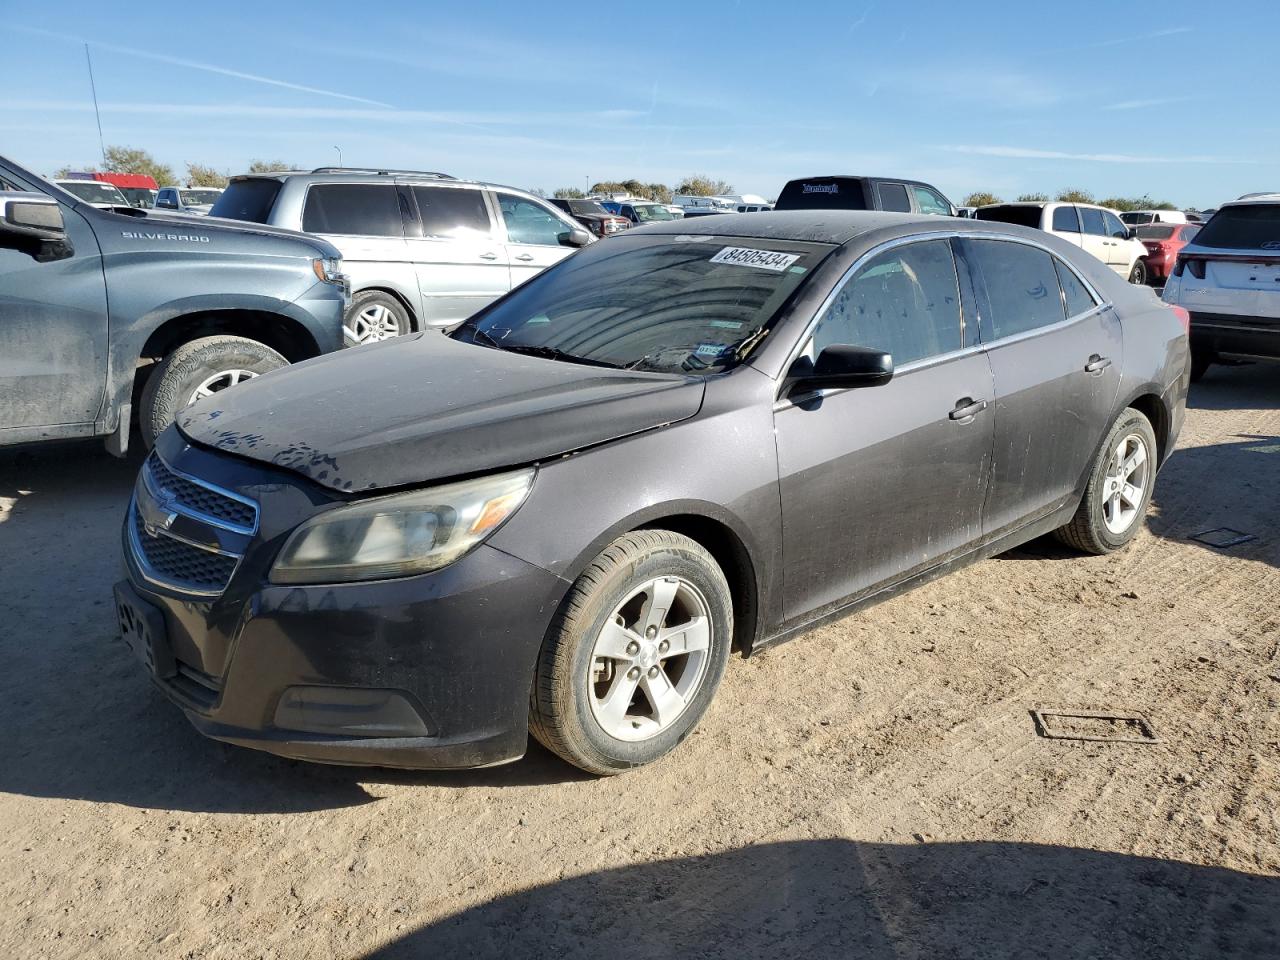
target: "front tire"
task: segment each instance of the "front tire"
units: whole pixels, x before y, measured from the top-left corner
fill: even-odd
[[[688,736],[709,705],[721,679],[732,643],[733,619],[731,594],[723,573],[709,553],[693,539],[670,531],[644,530],[621,536],[596,557],[571,588],[542,646],[531,691],[530,731],[539,742],[568,762],[591,774],[610,775],[653,762],[668,753]]]
[[[1135,261],[1128,278],[1130,283],[1137,285],[1146,285],[1148,278],[1148,273],[1145,263],[1140,259]]]
[[[210,336],[181,345],[159,363],[148,379],[140,401],[139,424],[143,442],[147,450],[151,448],[159,434],[171,424],[179,412],[199,400],[244,381],[287,365],[288,361],[276,351],[256,341],[234,336]]]
[[[1157,445],[1153,429],[1145,414],[1127,407],[1113,425],[1096,456],[1086,491],[1071,521],[1054,532],[1055,536],[1068,545],[1087,553],[1101,555],[1120,549],[1132,540],[1139,530],[1150,503],[1156,472]]]

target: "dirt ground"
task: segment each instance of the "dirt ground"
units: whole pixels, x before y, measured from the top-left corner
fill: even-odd
[[[114,462],[93,444],[0,455],[0,957],[830,957],[1280,957],[1280,367],[1215,369],[1195,390],[1180,447],[1160,477],[1150,523],[1130,549],[1108,558],[1082,558],[1041,540],[746,661],[734,660],[701,730],[664,763],[609,780],[586,779],[537,748],[510,767],[453,774],[350,770],[280,760],[203,740],[151,687],[116,636],[108,597],[119,568],[117,530],[138,460]],[[1155,744],[1081,742],[1038,737],[1028,710],[1042,706],[1145,713],[1161,741]],[[1187,541],[1187,536],[1220,525],[1254,534],[1257,540],[1222,551]]]

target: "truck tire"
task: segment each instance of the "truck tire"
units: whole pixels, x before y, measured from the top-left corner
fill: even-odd
[[[348,347],[390,339],[412,332],[412,326],[409,314],[402,303],[390,294],[377,290],[366,290],[355,294],[344,318],[344,345]]]
[[[733,640],[732,598],[725,576],[711,555],[697,541],[667,530],[640,530],[619,537],[601,552],[575,582],[553,622],[539,655],[531,688],[530,733],[548,749],[580,769],[598,775],[610,775],[657,760],[685,740],[710,704],[722,676]]]
[[[1152,497],[1157,465],[1157,445],[1154,431],[1148,418],[1138,410],[1126,408],[1116,420],[1096,455],[1086,490],[1072,521],[1053,532],[1060,541],[1082,552],[1099,555],[1112,552],[1125,546],[1140,529]]]
[[[279,353],[259,342],[242,337],[219,335],[194,340],[177,348],[160,362],[150,376],[141,396],[139,415],[140,432],[145,448],[150,449],[160,433],[170,425],[180,411],[196,401],[235,384],[287,365],[288,361]]]

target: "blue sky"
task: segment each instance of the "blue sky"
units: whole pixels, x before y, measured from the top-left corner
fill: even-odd
[[[774,196],[788,178],[819,173],[894,174],[931,181],[957,201],[972,189],[989,189],[1002,196],[1075,186],[1103,195],[1141,195],[1204,208],[1251,190],[1280,189],[1280,136],[1274,75],[1280,6],[1275,0],[1168,2],[1036,2],[650,3],[278,4],[221,2],[194,16],[173,4],[6,1],[0,32],[0,152],[40,172],[95,163],[100,155],[82,41],[90,41],[106,143],[143,147],[180,171],[189,160],[237,173],[255,156],[309,166],[336,163],[338,145],[347,164],[421,168],[545,189],[627,177],[672,183],[693,172],[724,178],[740,191]]]

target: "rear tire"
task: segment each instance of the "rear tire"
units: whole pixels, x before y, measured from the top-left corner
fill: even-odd
[[[1145,263],[1140,259],[1134,263],[1129,275],[1129,282],[1136,285],[1144,285],[1147,283],[1148,275]]]
[[[1115,551],[1129,543],[1140,529],[1151,500],[1156,472],[1157,444],[1153,428],[1144,414],[1132,408],[1126,408],[1113,425],[1097,454],[1084,495],[1071,522],[1053,532],[1058,540],[1083,552],[1099,555]],[[1123,466],[1138,460],[1131,470]]]
[[[159,434],[171,424],[179,412],[204,395],[217,392],[236,383],[287,365],[288,361],[279,353],[261,343],[246,338],[219,335],[197,339],[177,348],[159,363],[148,379],[140,400],[139,423],[141,436],[146,449],[151,448]]]
[[[709,553],[693,539],[670,531],[642,530],[619,537],[597,556],[574,584],[556,617],[541,650],[531,690],[530,731],[541,744],[574,766],[596,775],[611,775],[658,760],[686,738],[708,707],[722,677],[733,637],[732,599],[724,574]]]

